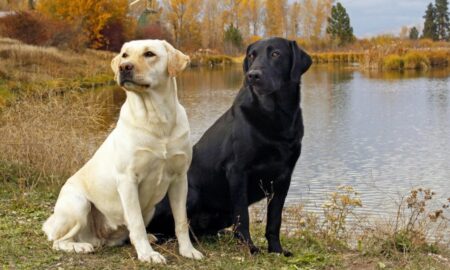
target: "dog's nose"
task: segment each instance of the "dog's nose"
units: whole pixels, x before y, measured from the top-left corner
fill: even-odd
[[[128,62],[126,63],[124,63],[120,65],[119,70],[122,71],[132,71],[134,69],[134,65]]]
[[[247,74],[247,78],[250,83],[252,83],[256,82],[260,80],[262,76],[262,72],[259,70],[249,70]]]

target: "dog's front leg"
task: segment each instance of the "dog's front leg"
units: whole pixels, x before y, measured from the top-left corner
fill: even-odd
[[[118,179],[118,191],[123,209],[125,218],[129,232],[130,240],[137,252],[139,260],[147,262],[158,263],[165,263],[165,258],[160,254],[152,249],[148,240],[139,200],[138,184],[133,177],[127,176],[123,176]]]
[[[280,230],[282,219],[282,212],[284,204],[288,191],[290,184],[290,179],[283,179],[280,184],[276,186],[271,197],[268,198],[269,202],[268,207],[267,218],[266,231],[265,236],[268,242],[268,251],[275,253],[282,253],[286,256],[292,256],[292,253],[282,248],[279,235],[280,235]]]
[[[202,259],[203,255],[193,247],[189,235],[189,225],[187,221],[186,210],[186,204],[188,188],[187,181],[187,175],[185,174],[179,176],[170,186],[168,191],[168,195],[175,223],[175,230],[179,245],[179,251],[182,256],[195,259]]]
[[[232,214],[235,233],[236,236],[248,246],[252,254],[257,253],[260,251],[254,244],[251,238],[249,228],[249,214],[248,209],[247,186],[247,182],[248,180],[246,174],[232,168],[227,174],[228,181],[230,190]]]

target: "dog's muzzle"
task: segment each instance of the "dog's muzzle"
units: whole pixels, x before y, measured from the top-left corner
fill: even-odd
[[[247,72],[246,77],[247,83],[251,86],[260,85],[261,83],[262,77],[263,75],[261,70],[251,70]]]
[[[130,82],[133,83],[133,75],[134,65],[130,63],[124,63],[119,66],[119,83],[122,87],[126,82]]]

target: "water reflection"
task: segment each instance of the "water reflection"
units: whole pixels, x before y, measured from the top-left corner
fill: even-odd
[[[334,191],[338,185],[349,184],[361,192],[365,212],[376,213],[384,213],[388,209],[394,210],[393,204],[399,198],[398,194],[407,192],[411,187],[422,186],[433,188],[443,198],[450,197],[450,83],[449,70],[436,70],[424,72],[411,71],[399,73],[362,72],[353,68],[326,66],[315,66],[303,77],[302,104],[305,126],[302,155],[294,172],[291,188],[288,197],[288,203],[307,202],[307,208],[314,211],[320,207],[327,192]],[[242,83],[242,68],[237,66],[217,69],[193,69],[185,71],[178,80],[180,100],[187,110],[192,130],[193,139],[195,143],[203,133],[231,104]],[[122,95],[116,94],[114,102],[121,103]]]

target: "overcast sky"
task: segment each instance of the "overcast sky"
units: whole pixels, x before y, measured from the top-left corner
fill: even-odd
[[[355,35],[358,37],[365,37],[385,33],[391,33],[398,34],[402,26],[418,26],[422,27],[423,21],[422,17],[425,13],[426,7],[433,0],[338,0],[346,9],[349,14]]]

